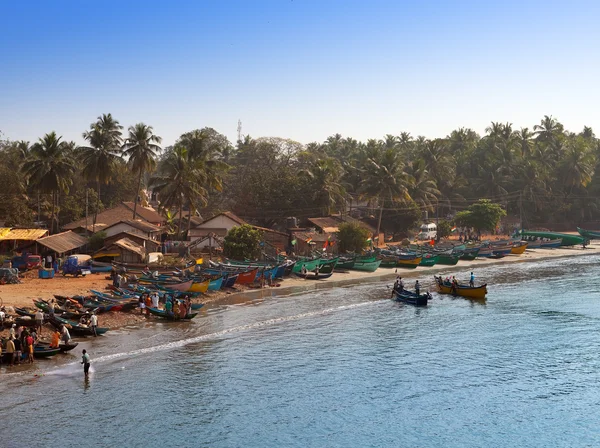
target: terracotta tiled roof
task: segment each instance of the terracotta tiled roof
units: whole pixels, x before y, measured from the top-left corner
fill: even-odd
[[[337,232],[340,224],[347,222],[351,222],[356,223],[362,227],[366,229],[373,234],[376,232],[376,229],[371,226],[363,221],[352,218],[348,216],[344,216],[343,218],[339,215],[333,215],[326,217],[308,218],[309,223],[310,222],[327,233],[333,233]]]
[[[97,216],[96,222],[104,225],[104,228],[109,227],[119,222],[124,221],[132,220],[133,212],[133,202],[125,202],[116,206],[98,213]],[[139,219],[151,223],[164,222],[164,219],[156,211],[138,205],[136,213]],[[74,221],[63,226],[63,229],[72,230],[78,228],[78,227],[85,228],[86,220],[83,218],[79,220]],[[88,215],[88,229],[91,222],[91,217]],[[127,204],[131,204],[131,208],[127,205]]]
[[[121,224],[121,222],[129,225],[142,231],[149,233],[160,232],[161,228],[151,223],[139,220],[123,220],[125,221],[120,221]]]
[[[246,221],[236,215],[232,212],[230,211],[226,211],[228,212],[223,212],[219,214],[222,215],[227,216],[227,217],[241,225],[248,224]]]
[[[38,243],[59,254],[62,254],[82,247],[86,245],[88,241],[87,239],[71,231],[65,232],[53,235],[37,240]]]

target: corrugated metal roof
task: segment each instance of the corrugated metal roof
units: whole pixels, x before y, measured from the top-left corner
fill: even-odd
[[[37,240],[38,243],[59,254],[61,254],[83,247],[88,241],[87,239],[71,231],[67,231],[59,234],[53,235]]]
[[[13,229],[0,238],[2,240],[31,240],[35,241],[47,235],[49,230],[45,229]]]

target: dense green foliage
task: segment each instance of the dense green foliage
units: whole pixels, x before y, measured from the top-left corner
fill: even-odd
[[[102,231],[99,231],[91,236],[88,241],[90,250],[95,252],[102,248],[104,245],[104,241],[107,236],[106,232]]]
[[[183,236],[190,225],[189,215],[207,216],[229,209],[249,221],[262,226],[284,225],[287,217],[298,217],[301,225],[309,218],[337,212],[359,214],[387,233],[403,236],[428,214],[448,219],[483,198],[492,200],[513,216],[521,215],[525,227],[573,228],[577,224],[600,219],[600,143],[589,126],[577,133],[569,132],[554,117],[546,116],[532,128],[514,129],[510,123],[491,123],[482,136],[470,129],[460,128],[443,138],[414,137],[405,132],[363,142],[335,134],[321,143],[302,144],[288,139],[244,137],[233,146],[223,135],[208,127],[184,133],[173,145],[162,150],[158,145],[161,140],[150,126],[141,123],[129,127],[125,137],[119,122],[109,114],[100,116],[83,135],[86,145],[78,147],[74,142],[65,142],[53,131],[34,145],[24,142],[0,141],[0,188],[3,199],[0,203],[0,219],[10,224],[26,225],[38,220],[46,221],[55,231],[63,223],[82,217],[87,207],[89,215],[124,200],[144,200],[145,185],[158,193],[159,207],[165,214],[170,211],[175,233]],[[486,223],[477,225],[482,229],[491,227]]]
[[[359,253],[369,245],[368,238],[369,238],[369,234],[368,230],[353,222],[344,223],[339,226],[336,236],[340,252],[352,252]]]
[[[260,244],[262,237],[262,233],[249,225],[245,224],[243,225],[234,227],[226,234],[224,241],[224,255],[227,257],[239,260],[250,259],[256,259],[260,253]]]
[[[437,224],[437,238],[438,240],[443,239],[449,237],[452,233],[452,223],[446,220],[440,220]]]
[[[469,206],[468,209],[457,213],[454,220],[457,225],[465,227],[473,228],[477,231],[494,231],[498,225],[502,217],[506,215],[506,212],[500,205],[485,199],[481,199],[476,203]]]

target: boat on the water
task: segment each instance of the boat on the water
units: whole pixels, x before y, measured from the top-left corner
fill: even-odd
[[[172,313],[168,313],[164,310],[156,309],[158,308],[148,307],[148,311],[152,314],[158,317],[164,318],[168,320],[175,321],[183,321],[190,320],[197,316],[198,313],[189,313],[183,318],[177,316]]]
[[[431,294],[427,292],[422,294],[417,295],[416,292],[411,291],[404,289],[401,291],[394,290],[394,300],[405,303],[417,306],[427,306],[428,302],[431,298]]]
[[[480,286],[472,287],[468,285],[459,284],[456,288],[453,288],[451,283],[446,281],[441,278],[443,277],[434,276],[438,288],[438,292],[442,294],[451,294],[451,295],[480,300],[485,299],[487,292],[487,284],[482,285]]]

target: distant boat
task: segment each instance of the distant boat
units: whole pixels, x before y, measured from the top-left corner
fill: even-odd
[[[577,230],[579,234],[583,237],[591,240],[594,239],[600,239],[600,231],[594,231],[582,229],[578,227],[577,226]]]

